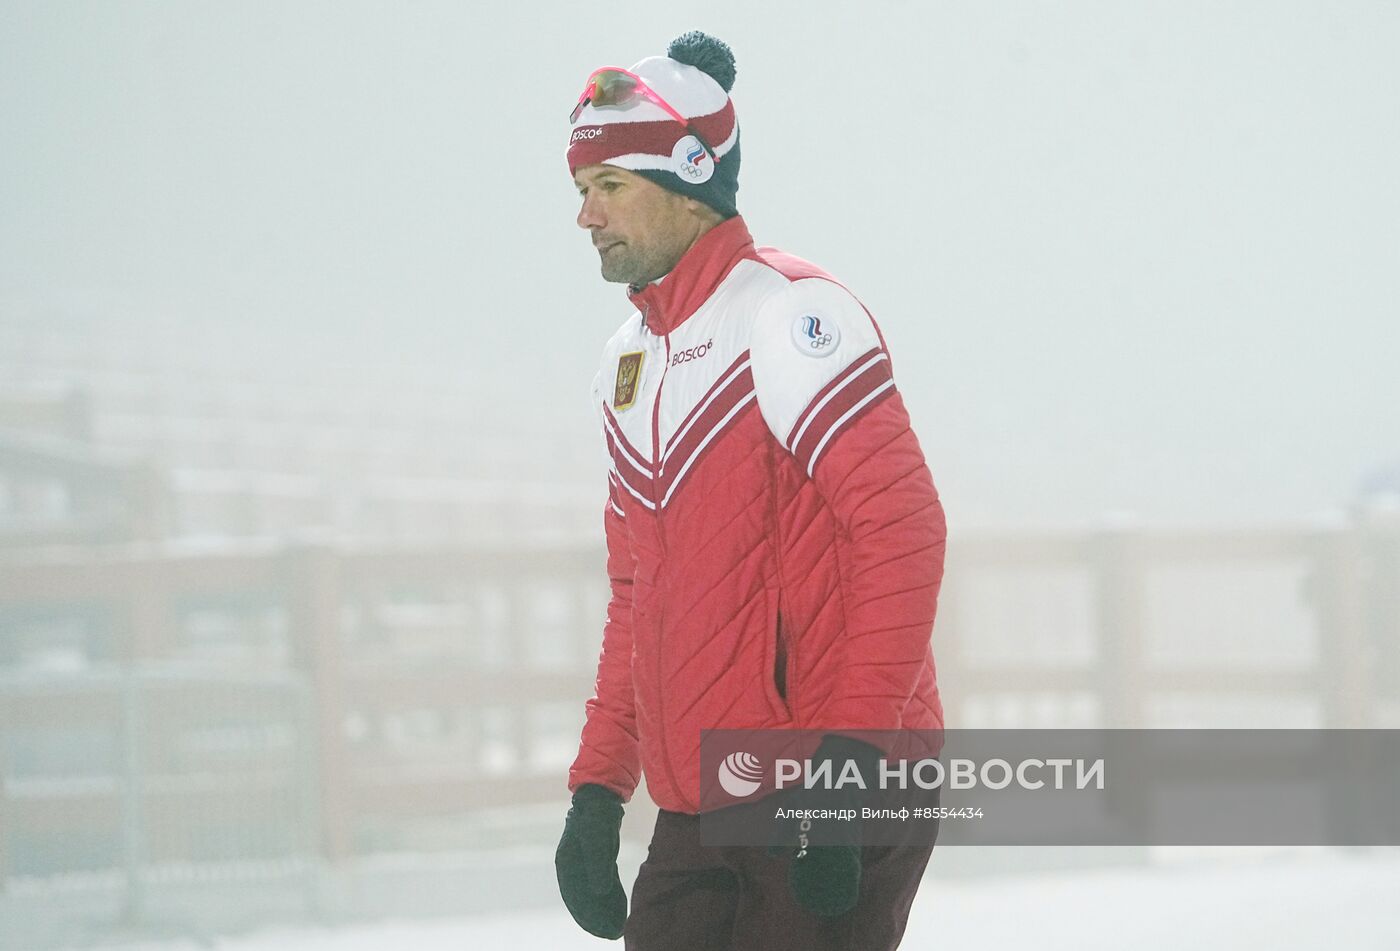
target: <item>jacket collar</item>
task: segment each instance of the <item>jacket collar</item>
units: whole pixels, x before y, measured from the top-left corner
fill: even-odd
[[[660,335],[670,333],[697,310],[739,261],[755,256],[753,240],[741,216],[736,215],[714,226],[694,242],[671,271],[658,281],[641,286],[629,285],[627,291],[630,301],[643,313],[646,324],[653,334]]]

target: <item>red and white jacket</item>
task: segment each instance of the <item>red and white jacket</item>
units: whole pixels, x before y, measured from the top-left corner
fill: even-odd
[[[611,593],[597,678],[568,788],[596,782],[629,799],[643,772],[656,805],[676,812],[700,812],[699,746],[702,729],[931,730],[944,726],[930,641],[946,550],[944,512],[894,379],[888,350],[870,314],[843,286],[812,264],[772,248],[755,248],[742,217],[732,217],[703,234],[663,280],[628,293],[637,309],[606,344],[593,390],[611,463],[604,514]]]

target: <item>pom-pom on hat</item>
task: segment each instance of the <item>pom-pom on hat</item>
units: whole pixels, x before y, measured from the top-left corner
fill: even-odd
[[[567,156],[571,176],[579,167],[600,163],[628,169],[669,190],[703,201],[727,218],[738,214],[735,202],[740,162],[739,129],[729,92],[735,80],[735,63],[732,51],[724,42],[696,30],[672,40],[666,56],[647,57],[629,68],[660,99],[679,114],[680,119],[644,94],[632,95],[615,104],[602,105],[586,100],[576,115],[569,141]]]

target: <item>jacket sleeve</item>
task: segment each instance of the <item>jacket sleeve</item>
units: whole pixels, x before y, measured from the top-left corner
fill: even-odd
[[[754,325],[751,360],[758,402],[771,432],[796,459],[835,516],[845,630],[835,646],[839,673],[828,696],[816,699],[809,726],[814,729],[875,730],[897,729],[931,651],[931,637],[943,572],[946,532],[943,508],[892,373],[889,355],[877,326],[861,303],[835,281],[804,277],[767,298]]]
[[[582,784],[593,783],[609,788],[628,802],[636,789],[641,775],[631,664],[632,646],[632,598],[634,567],[616,475],[610,468],[608,476],[608,498],[603,512],[607,554],[606,567],[610,588],[610,598],[603,628],[602,647],[597,667],[594,696],[585,703],[586,717],[577,756],[570,769],[568,787],[572,793]],[[592,388],[596,407],[600,398],[599,381],[596,377]]]

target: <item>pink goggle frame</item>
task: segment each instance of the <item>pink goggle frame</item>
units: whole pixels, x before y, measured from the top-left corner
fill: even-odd
[[[638,75],[624,68],[611,66],[597,69],[590,74],[570,116],[570,125],[576,123],[583,108],[590,103],[596,106],[620,105],[640,96],[656,104],[682,125],[700,141],[715,163],[719,163],[719,158],[704,139],[691,126],[690,122],[656,92]]]

